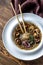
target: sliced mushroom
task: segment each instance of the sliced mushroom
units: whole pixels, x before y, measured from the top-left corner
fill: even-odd
[[[29,28],[29,32],[32,34],[33,34],[34,26],[32,24]]]
[[[17,31],[15,35],[16,37],[20,36],[20,33],[18,32]]]
[[[37,33],[34,33],[33,36],[36,37],[37,35]]]
[[[40,42],[40,39],[35,39],[35,42],[38,43]]]
[[[17,44],[21,45],[21,40],[19,38],[15,38],[15,40],[17,43]]]
[[[34,32],[38,34],[40,33],[39,29],[35,29]]]
[[[29,30],[34,30],[34,26],[31,25],[29,28]]]

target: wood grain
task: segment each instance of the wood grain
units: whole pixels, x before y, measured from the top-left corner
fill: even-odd
[[[0,65],[43,65],[43,57],[40,58],[36,60],[32,61],[25,61],[19,60],[11,56],[4,47],[2,40],[2,32],[5,25],[9,19],[13,16],[13,11],[12,13],[11,7],[9,3],[10,3],[10,0],[0,0]]]

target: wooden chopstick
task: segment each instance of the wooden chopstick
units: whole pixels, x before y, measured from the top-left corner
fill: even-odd
[[[21,25],[17,15],[15,10],[14,9],[14,8],[11,2],[10,4],[15,15],[18,21],[20,28],[23,34],[24,32]]]
[[[18,5],[19,7],[19,9],[22,16],[22,20],[24,29],[25,33],[26,31],[27,33],[25,25],[23,18],[23,16],[20,4]]]

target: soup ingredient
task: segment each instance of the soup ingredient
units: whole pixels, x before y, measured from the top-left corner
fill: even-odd
[[[30,39],[29,38],[30,33],[26,33],[28,32],[24,33],[21,37],[22,40]]]
[[[29,28],[29,30],[34,30],[34,26],[31,25]]]
[[[30,46],[30,43],[26,40],[25,40],[21,43],[27,48],[31,47]]]
[[[20,36],[20,33],[18,31],[15,35],[16,37]]]
[[[41,32],[39,28],[35,25],[29,22],[30,23],[26,22],[25,21],[26,31],[27,31],[25,35],[25,33],[23,34],[20,29],[19,25],[17,25],[13,31],[12,36],[15,43],[19,48],[26,50],[31,50],[37,47],[39,44],[41,40]],[[22,21],[21,24],[21,25],[23,29]],[[28,31],[28,35],[27,33]]]
[[[33,31],[37,34],[39,34],[40,31],[37,29],[36,29]]]
[[[29,39],[30,44],[34,44],[34,37],[35,36],[31,35],[30,34]]]
[[[19,46],[21,44],[21,40],[19,38],[15,38],[15,40]]]

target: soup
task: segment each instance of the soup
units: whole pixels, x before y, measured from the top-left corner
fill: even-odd
[[[27,36],[23,35],[23,33],[22,33],[20,28],[19,25],[20,24],[17,24],[12,33],[12,37],[15,44],[20,48],[26,50],[31,50],[35,48],[40,44],[41,40],[41,32],[39,28],[35,25],[33,23],[27,22],[23,22],[25,23],[26,31],[27,31],[29,35],[28,34],[28,38],[24,38],[22,37],[25,36],[25,37]],[[21,21],[21,25],[23,29],[24,30],[22,22]]]

